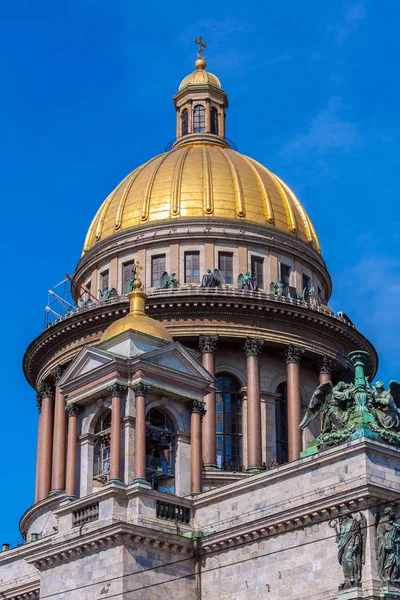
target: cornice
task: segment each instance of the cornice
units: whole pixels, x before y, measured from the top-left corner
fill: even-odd
[[[0,588],[0,597],[4,600],[39,600],[40,596],[40,579],[38,578],[33,581],[25,584],[4,590]]]

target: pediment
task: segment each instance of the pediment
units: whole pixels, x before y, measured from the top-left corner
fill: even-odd
[[[110,364],[114,363],[114,357],[96,348],[88,346],[84,348],[69,366],[59,381],[59,386],[61,387],[83,376],[98,370]]]
[[[95,347],[101,350],[104,350],[108,353],[121,357],[128,358],[133,358],[152,351],[161,347],[165,347],[169,342],[132,330],[128,330],[118,335],[111,339],[100,343]]]
[[[183,345],[178,342],[169,344],[165,347],[152,352],[143,357],[148,363],[155,364],[177,372],[177,374],[195,376],[193,377],[201,378],[210,383],[215,380],[202,365]]]

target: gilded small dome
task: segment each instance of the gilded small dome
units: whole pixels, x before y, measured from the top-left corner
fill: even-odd
[[[165,153],[155,157],[129,174],[105,200],[96,215],[87,233],[84,248],[84,253],[101,241],[130,228],[170,219],[182,218],[186,219],[213,218],[253,223],[290,234],[307,243],[320,252],[319,242],[314,228],[305,210],[295,195],[283,181],[258,162],[229,148],[210,143],[191,142],[185,145],[180,145]]]
[[[184,78],[181,82],[179,87],[179,91],[189,85],[197,85],[210,84],[219,88],[222,88],[221,84],[218,78],[213,74],[205,70],[205,66],[201,66],[205,63],[204,59],[199,59],[196,62],[196,70],[191,73]]]

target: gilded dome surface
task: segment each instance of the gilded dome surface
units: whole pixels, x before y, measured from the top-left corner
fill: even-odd
[[[181,82],[179,87],[179,91],[189,85],[195,85],[210,84],[219,88],[223,87],[222,86],[218,78],[213,74],[201,69],[197,69],[185,77]]]
[[[306,212],[295,195],[283,181],[255,160],[228,148],[213,144],[196,142],[176,147],[170,151],[155,157],[129,174],[105,200],[96,215],[87,234],[84,247],[84,253],[101,241],[130,228],[170,219],[218,218],[264,225],[292,235],[309,244],[320,252],[319,242],[314,228]]]

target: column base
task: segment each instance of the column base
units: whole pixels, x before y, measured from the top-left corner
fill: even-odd
[[[216,464],[206,464],[204,465],[203,466],[203,470],[206,471],[220,471],[220,470]]]
[[[150,483],[148,482],[146,478],[134,478],[132,482],[132,484],[146,484],[151,487]]]
[[[106,485],[115,484],[120,485],[124,485],[123,481],[121,479],[117,478],[112,478],[114,479],[110,479],[104,484]]]
[[[49,498],[50,497],[58,495],[66,493],[65,492],[65,490],[61,490],[62,489],[58,490],[51,490],[49,494]]]
[[[266,470],[261,467],[257,467],[253,466],[254,467],[248,467],[246,470],[247,473],[253,474],[257,474],[261,473],[265,471]]]

